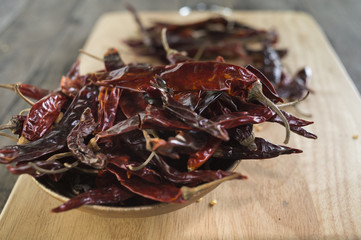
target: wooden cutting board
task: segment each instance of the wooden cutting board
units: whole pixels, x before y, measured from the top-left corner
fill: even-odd
[[[319,140],[309,140],[293,134],[289,146],[303,149],[305,153],[289,156],[284,156],[271,160],[242,162],[237,170],[249,176],[249,180],[228,182],[223,184],[205,197],[202,201],[173,213],[149,218],[131,219],[102,218],[76,210],[60,214],[54,214],[49,211],[60,203],[36,187],[29,176],[21,176],[16,184],[0,218],[0,239],[202,239],[323,239],[361,239],[360,217],[361,213],[361,138],[352,137],[361,134],[361,101],[360,96],[319,26],[310,16],[295,12],[234,12],[231,18],[243,21],[257,27],[276,29],[280,35],[280,47],[287,47],[290,51],[285,63],[292,73],[305,65],[309,65],[313,71],[311,88],[316,92],[300,105],[304,111],[311,113],[315,124],[308,128],[319,136]],[[119,48],[125,61],[149,61],[149,59],[134,57],[121,40],[138,34],[132,17],[126,13],[111,13],[103,16],[98,22],[85,47],[88,52],[101,56],[109,46]],[[255,135],[262,135],[274,142],[281,144],[284,136],[284,130],[278,126],[267,124]],[[178,21],[185,21],[175,13],[141,13],[142,20],[159,19]],[[82,71],[86,72],[102,68],[102,64],[90,58],[82,57]],[[208,203],[213,199],[217,199],[217,205],[210,207]],[[188,20],[194,20],[205,16],[193,15]]]

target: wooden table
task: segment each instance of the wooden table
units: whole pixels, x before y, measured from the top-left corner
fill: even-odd
[[[124,2],[116,0],[104,0],[100,2],[95,0],[60,1],[54,0],[0,0],[0,83],[26,82],[52,89],[56,87],[60,76],[66,72],[78,54],[78,49],[82,47],[96,21],[103,13],[116,10],[124,10]],[[361,91],[361,69],[358,65],[361,61],[361,32],[358,25],[361,21],[361,2],[357,0],[301,0],[297,1],[281,0],[253,0],[251,1],[233,1],[234,9],[257,10],[294,10],[307,12],[312,15],[321,26],[359,91]],[[27,106],[10,92],[1,91],[0,99],[3,106],[0,110],[0,123],[4,123],[11,117],[14,112],[18,112]],[[133,5],[140,10],[176,10],[181,4],[182,0],[154,0],[150,1],[132,0]],[[12,189],[17,177],[8,173],[6,169],[0,167],[0,178],[2,182],[0,189],[0,210],[2,209]],[[5,146],[12,142],[1,139],[0,146]]]
[[[81,236],[87,239],[265,239],[273,238],[291,239],[330,239],[361,239],[361,231],[358,225],[361,214],[361,173],[360,169],[361,139],[352,136],[361,135],[359,130],[361,115],[360,107],[361,101],[360,96],[320,28],[310,16],[301,13],[287,12],[237,12],[232,17],[259,26],[270,27],[275,26],[280,33],[282,46],[293,46],[287,61],[292,70],[304,65],[310,65],[314,73],[313,81],[311,86],[317,94],[313,95],[303,103],[302,107],[313,114],[312,118],[316,123],[308,128],[319,136],[318,140],[305,139],[293,134],[289,145],[304,150],[302,154],[280,157],[272,160],[242,162],[237,170],[249,176],[248,180],[225,183],[205,197],[203,201],[173,213],[149,218],[133,219],[120,219],[102,218],[78,211],[73,211],[62,214],[51,214],[49,210],[60,203],[56,200],[51,198],[35,186],[29,177],[24,176],[20,178],[0,218],[0,239],[21,239],[25,236],[29,239],[69,239]],[[117,47],[121,52],[127,50],[120,40],[134,33],[134,24],[128,14],[115,13],[106,15],[100,20],[85,46],[86,50],[100,56],[109,46]],[[276,143],[282,141],[284,129],[273,125],[264,125],[262,131],[257,133]],[[146,19],[178,19],[174,13],[145,13],[141,16]],[[82,58],[84,72],[102,67],[99,63],[89,58]],[[217,199],[218,205],[209,208],[208,202],[212,199]],[[135,57],[127,54],[124,58],[127,63]],[[126,22],[121,27],[113,22]]]

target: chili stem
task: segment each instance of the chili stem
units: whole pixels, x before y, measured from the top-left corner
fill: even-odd
[[[17,94],[25,101],[29,104],[32,105],[36,104],[31,100],[25,96],[20,92],[19,87],[21,83],[17,83],[15,84],[0,84],[0,87],[12,90],[13,91]]]
[[[172,49],[170,48],[168,43],[166,34],[167,30],[166,28],[163,28],[161,32],[161,40],[163,47],[167,54],[167,56],[170,56],[172,54],[178,53],[178,51],[174,49]]]
[[[48,158],[46,161],[52,161],[66,157],[72,156],[74,155],[70,152],[64,152],[66,153],[62,153],[56,154]]]
[[[204,42],[201,46],[197,51],[198,52],[194,55],[193,59],[196,61],[199,61],[201,58],[205,50],[208,43],[209,42]]]
[[[23,97],[24,102],[25,100],[29,105],[33,106],[35,103],[31,100],[25,96],[20,92],[19,87],[20,83],[16,83],[18,84],[15,84],[15,93],[17,93],[22,99]]]
[[[153,48],[152,40],[144,26],[141,21],[137,12],[132,5],[128,4],[126,6],[127,10],[128,10],[132,13],[135,20],[140,29],[143,39],[143,44],[149,48]]]
[[[182,187],[181,188],[182,195],[183,199],[187,200],[193,197],[202,193],[203,192],[211,189],[226,181],[238,178],[243,177],[242,175],[238,173],[235,173],[233,174],[220,179],[207,183],[192,188],[184,186]]]
[[[9,130],[16,128],[16,125],[15,124],[11,124],[9,121],[9,123],[2,125],[0,125],[0,130],[11,129]]]
[[[103,59],[97,56],[87,52],[85,50],[81,49],[79,49],[79,52],[88,56],[92,58],[100,61],[103,62]]]
[[[257,145],[255,143],[255,136],[253,132],[251,132],[250,136],[249,136],[243,140],[239,142],[240,144],[241,145],[246,147],[250,150],[253,151],[257,151]]]
[[[152,151],[148,158],[147,157],[146,161],[144,161],[141,165],[134,167],[130,165],[128,168],[133,171],[137,171],[142,169],[143,168],[152,160],[156,153],[153,151]]]
[[[77,163],[79,162],[75,162],[76,164],[73,163],[73,164],[67,166],[71,166],[69,168],[67,167],[54,170],[45,169],[38,166],[35,163],[29,162],[28,165],[38,172],[40,173],[49,174],[56,174],[63,173],[69,170],[77,165],[79,164]],[[72,165],[76,165],[74,166]]]
[[[1,132],[0,131],[0,136],[3,136],[8,138],[16,142],[19,140],[15,137],[5,133]]]
[[[290,137],[290,127],[288,122],[285,116],[275,104],[263,94],[262,89],[262,85],[259,80],[258,80],[249,91],[248,101],[251,100],[257,100],[262,103],[264,104],[273,110],[282,120],[286,130],[286,134],[284,142],[286,145],[289,141]]]
[[[300,105],[297,104],[293,105],[293,106],[296,111],[296,112],[305,117],[310,117],[308,118],[312,117],[312,114],[303,112],[299,107],[299,106]]]
[[[276,106],[279,108],[290,106],[294,106],[298,103],[303,101],[309,96],[310,92],[311,91],[308,91],[305,96],[300,99],[298,99],[294,101],[283,104],[280,104]]]
[[[9,89],[14,91],[14,84],[0,84],[1,89],[2,88]]]
[[[25,112],[29,112],[31,109],[32,108],[28,108],[21,110],[18,115],[21,115]]]
[[[151,138],[147,131],[146,130],[142,130],[144,137],[146,141],[146,148],[148,151],[152,151],[152,148],[150,142]]]

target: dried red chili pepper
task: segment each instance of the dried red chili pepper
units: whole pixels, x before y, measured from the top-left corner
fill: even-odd
[[[118,109],[119,102],[122,92],[122,90],[118,88],[105,87],[101,87],[99,91],[98,100],[99,104],[98,105],[98,123],[97,132],[101,132],[113,126],[115,121]]]
[[[96,154],[92,149],[88,148],[86,144],[84,139],[90,135],[96,129],[97,125],[95,121],[92,116],[91,110],[90,108],[86,108],[83,113],[78,123],[70,132],[67,137],[67,144],[68,148],[73,154],[80,162],[93,167],[97,169],[103,169],[106,163],[106,156],[101,153]]]
[[[31,85],[23,83],[19,84],[19,89],[21,93],[25,96],[33,99],[38,100],[51,93],[50,92],[50,91],[46,89],[44,89]]]
[[[112,187],[107,187],[89,190],[89,191],[82,193],[68,201],[56,208],[52,209],[52,212],[61,212],[71,210],[69,209],[77,208],[83,205],[90,205],[88,204],[97,205],[104,204],[117,203],[121,202],[130,198],[134,195],[117,186],[110,186]]]
[[[118,52],[115,48],[109,48],[105,54],[103,58],[104,63],[106,72],[107,71],[112,71],[120,68],[124,66],[126,66],[125,65]]]
[[[132,117],[138,113],[144,111],[147,105],[147,103],[143,97],[143,93],[135,92],[123,89],[122,94],[122,96],[119,100],[119,106],[124,115],[128,118]]]
[[[217,158],[226,159],[263,159],[276,157],[282,154],[302,153],[302,151],[298,149],[291,148],[289,147],[276,145],[269,142],[261,138],[256,137],[254,141],[257,150],[250,150],[248,147],[240,145],[236,146],[229,146],[222,144],[216,151],[213,156]]]
[[[180,203],[184,201],[181,196],[181,192],[179,188],[169,184],[160,183],[156,184],[153,182],[149,182],[144,179],[134,175],[129,176],[126,172],[122,171],[117,167],[110,162],[106,168],[115,175],[122,185],[130,191],[138,195],[161,202],[176,202]]]
[[[96,98],[98,94],[98,87],[91,85],[87,85],[80,91],[69,106],[62,119],[54,128],[41,138],[37,140],[20,145],[8,146],[0,149],[0,163],[15,163],[35,160],[44,155],[55,152],[62,149],[66,146],[66,140],[67,136],[71,130],[78,122],[83,111],[89,106],[92,110],[96,105]]]
[[[31,141],[37,140],[45,134],[49,129],[57,118],[63,106],[68,100],[66,96],[62,93],[57,91],[58,92],[53,92],[41,99],[32,106],[28,114],[24,123],[22,132],[22,136]]]
[[[155,56],[164,61],[167,59],[171,64],[188,61],[193,58],[205,60],[217,58],[220,55],[228,59],[232,59],[236,58],[240,61],[240,65],[245,65],[249,64],[253,65],[263,73],[280,91],[280,96],[291,101],[302,98],[309,89],[307,85],[307,81],[297,80],[298,73],[291,79],[285,72],[282,65],[281,60],[287,53],[288,49],[276,49],[274,46],[278,39],[278,34],[273,30],[268,31],[251,27],[239,22],[228,20],[222,17],[215,17],[187,24],[177,24],[156,22],[149,28],[144,27],[137,13],[133,7],[128,7],[128,10],[133,14],[140,29],[142,36],[142,40],[136,40],[132,39],[125,41],[137,54]],[[167,28],[167,33],[162,31]],[[167,41],[163,40],[167,37]]]
[[[244,55],[243,45],[247,43],[261,42],[266,40],[273,43],[277,42],[278,36],[274,31],[268,31],[256,29],[236,21],[231,21],[221,17],[214,17],[196,22],[181,25],[175,24],[157,22],[148,28],[144,27],[137,13],[133,7],[128,6],[128,10],[132,13],[139,28],[141,33],[142,39],[138,40],[133,39],[124,41],[139,54],[156,56],[164,61],[166,54],[162,45],[161,38],[161,32],[163,28],[167,29],[167,36],[170,47],[178,50],[187,52],[188,56],[193,57],[201,55],[203,59],[212,59],[220,55],[230,58],[240,57]]]
[[[187,163],[187,168],[189,171],[193,171],[198,168],[206,162],[214,153],[217,149],[220,144],[221,144],[221,140],[213,137],[209,137],[207,142],[205,146],[201,149],[195,153],[192,154],[191,153]]]

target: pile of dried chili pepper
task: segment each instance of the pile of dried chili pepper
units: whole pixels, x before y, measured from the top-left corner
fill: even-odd
[[[142,39],[129,39],[124,42],[138,54],[157,57],[162,61],[167,62],[166,53],[163,48],[160,36],[163,28],[167,28],[167,38],[170,47],[179,51],[186,53],[188,57],[200,60],[207,60],[214,59],[218,56],[222,56],[227,60],[237,61],[237,65],[244,66],[248,64],[254,66],[262,72],[274,86],[279,96],[290,101],[299,99],[305,96],[307,92],[313,92],[308,88],[312,73],[309,67],[300,68],[295,74],[288,74],[283,65],[281,60],[287,55],[288,49],[277,49],[276,46],[279,37],[275,30],[258,29],[241,22],[229,20],[221,16],[212,17],[202,20],[185,24],[178,24],[162,22],[156,22],[151,26],[146,28],[140,19],[137,12],[132,6],[128,5],[128,9],[133,15],[141,33]]]
[[[89,204],[116,206],[135,206],[152,204],[162,202],[183,203],[194,194],[193,189],[206,183],[218,184],[223,181],[234,179],[246,179],[241,173],[226,171],[237,161],[243,159],[261,159],[272,158],[282,154],[301,153],[298,149],[276,145],[254,135],[253,125],[265,122],[275,122],[286,126],[286,144],[290,130],[302,136],[315,139],[315,135],[302,128],[312,123],[293,116],[279,109],[275,104],[282,101],[267,78],[257,70],[250,66],[245,68],[227,63],[220,57],[215,61],[195,61],[178,52],[168,48],[169,64],[158,66],[137,63],[125,64],[115,49],[109,49],[104,56],[104,70],[84,75],[79,75],[79,60],[75,63],[67,74],[61,78],[59,90],[50,91],[24,84],[2,86],[12,89],[33,105],[26,115],[15,115],[2,129],[10,129],[19,139],[18,144],[0,148],[0,163],[7,164],[7,168],[14,174],[28,174],[38,179],[41,183],[71,199],[52,211],[61,212]]]

